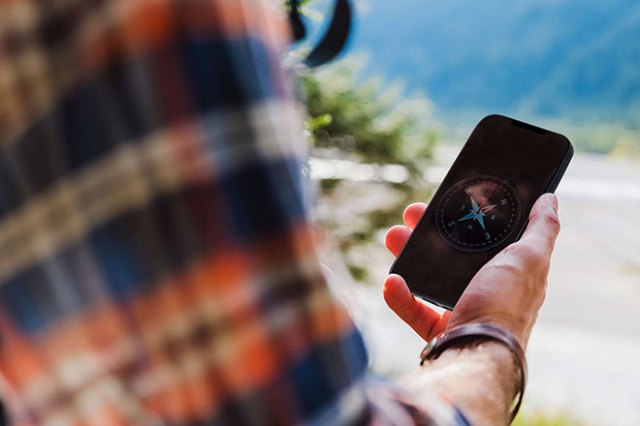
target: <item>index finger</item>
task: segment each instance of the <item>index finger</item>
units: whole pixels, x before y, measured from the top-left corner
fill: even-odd
[[[419,202],[415,202],[406,207],[403,214],[403,218],[405,225],[412,229],[415,228],[417,224],[420,220],[426,209],[427,205],[424,203]]]
[[[383,294],[387,304],[396,314],[425,340],[429,340],[437,334],[444,330],[449,318],[449,314],[441,314],[413,296],[403,278],[398,275],[392,274],[387,277],[384,283]]]

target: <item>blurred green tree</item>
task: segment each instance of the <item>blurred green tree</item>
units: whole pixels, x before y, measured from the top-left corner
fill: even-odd
[[[402,165],[408,169],[409,177],[407,184],[416,184],[415,179],[421,177],[421,170],[432,157],[432,149],[439,139],[440,135],[431,113],[431,104],[424,95],[405,96],[399,84],[383,88],[380,78],[362,79],[362,71],[366,65],[366,60],[361,57],[344,61],[315,73],[304,75],[302,81],[308,112],[307,126],[312,135],[314,147],[318,149],[329,148],[336,149],[346,156],[368,163]]]
[[[440,138],[440,132],[431,112],[431,104],[424,95],[406,95],[399,84],[384,87],[380,78],[363,78],[367,61],[362,58],[353,58],[302,76],[301,81],[308,112],[307,127],[312,143],[312,156],[324,160],[338,159],[350,162],[354,169],[364,164],[374,167],[379,173],[368,180],[345,183],[350,179],[343,176],[325,177],[319,182],[324,203],[333,204],[337,209],[350,207],[338,203],[359,203],[367,189],[386,192],[385,201],[364,212],[358,212],[360,218],[345,224],[340,215],[332,215],[320,219],[337,238],[352,275],[360,281],[366,281],[368,276],[366,267],[359,262],[351,261],[353,252],[370,243],[378,232],[401,220],[402,211],[408,202],[419,200],[426,200],[431,193],[431,186],[423,177],[432,157],[433,148]],[[397,173],[391,177],[382,172],[391,165]],[[338,187],[351,193],[347,196],[334,195]]]

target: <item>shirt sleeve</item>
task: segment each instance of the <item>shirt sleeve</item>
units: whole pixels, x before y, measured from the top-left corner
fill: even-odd
[[[302,128],[303,112],[295,96],[294,84],[280,64],[289,39],[285,16],[269,0],[171,0],[34,2],[18,0],[0,3],[0,321],[0,391],[13,425],[316,424],[467,424],[453,405],[441,397],[421,398],[418,405],[400,387],[368,378],[366,346],[348,314],[330,294],[317,257],[317,247],[302,170],[306,159]]]

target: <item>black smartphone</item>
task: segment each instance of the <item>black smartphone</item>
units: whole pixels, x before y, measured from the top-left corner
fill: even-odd
[[[389,272],[403,276],[413,294],[441,307],[452,310],[470,281],[480,268],[505,247],[518,239],[526,227],[530,211],[539,196],[556,189],[573,155],[573,147],[565,136],[505,116],[491,115],[481,120],[475,128],[429,204],[426,210]]]

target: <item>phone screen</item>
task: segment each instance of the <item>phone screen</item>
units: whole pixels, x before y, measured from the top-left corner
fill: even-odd
[[[475,273],[502,249],[518,239],[526,225],[530,210],[539,196],[555,189],[574,151],[565,136],[502,116],[492,115],[482,120],[476,127],[431,201],[422,218],[390,271],[402,276],[414,294],[447,309],[452,309]]]

